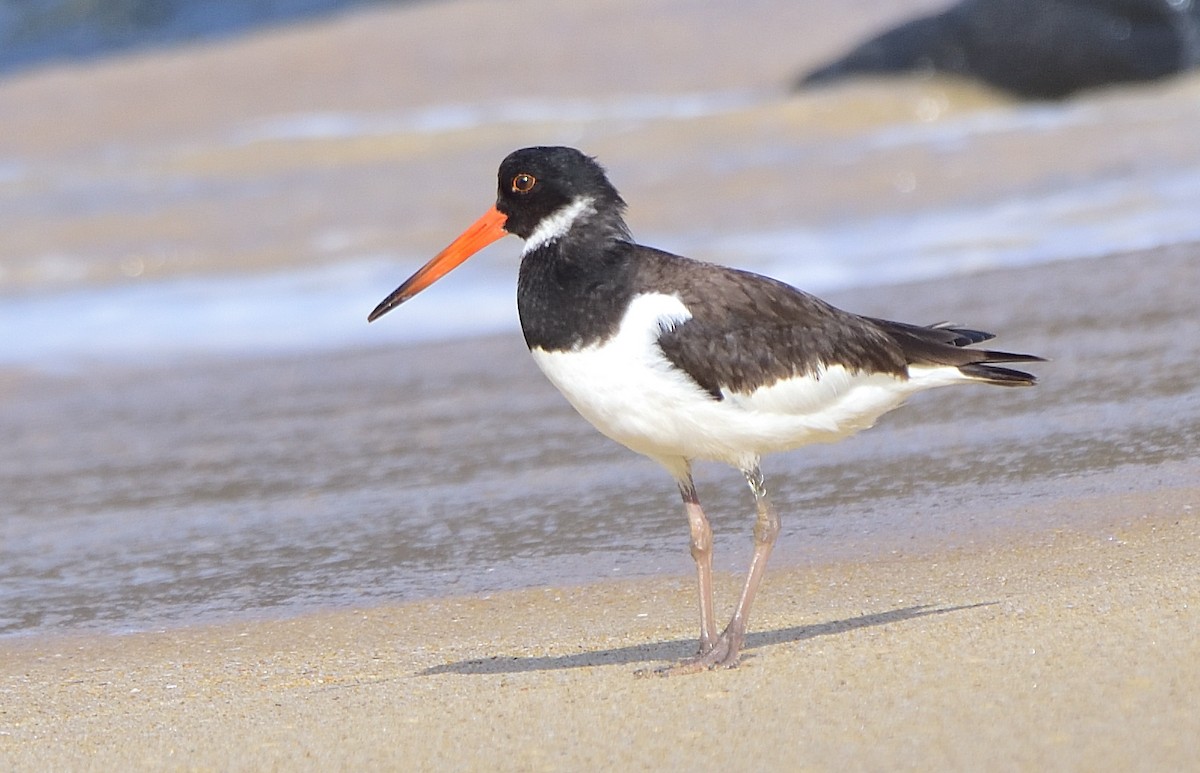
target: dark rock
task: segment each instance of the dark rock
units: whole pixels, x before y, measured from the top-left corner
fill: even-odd
[[[943,72],[973,78],[1025,98],[1061,98],[1085,89],[1113,83],[1148,81],[1187,70],[1200,64],[1200,2],[1190,0],[964,0],[940,14],[911,20],[858,46],[847,55],[799,78],[797,88],[831,82],[855,75],[917,72],[924,73]]]

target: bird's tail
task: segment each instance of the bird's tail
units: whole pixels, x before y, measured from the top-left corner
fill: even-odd
[[[1001,351],[969,348],[973,345],[994,338],[992,333],[965,328],[949,322],[942,322],[927,326],[913,325],[882,320],[873,320],[901,345],[910,365],[947,365],[957,367],[960,373],[975,381],[1001,386],[1033,386],[1036,382],[1035,375],[1016,369],[996,366],[996,363],[1040,362],[1045,360],[1039,356]]]

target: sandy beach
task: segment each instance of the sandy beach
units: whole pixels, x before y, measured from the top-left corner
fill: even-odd
[[[989,287],[1018,294],[1016,334],[1032,340],[1035,350],[1067,357],[1032,394],[1067,424],[1090,424],[1107,411],[1096,393],[1117,393],[1130,372],[1159,374],[1139,382],[1133,430],[1105,418],[1109,443],[1071,434],[1046,416],[1006,468],[1002,449],[980,456],[999,478],[1015,475],[1032,494],[1007,496],[1004,483],[977,483],[977,498],[947,502],[952,478],[897,505],[896,517],[942,524],[942,529],[805,537],[806,549],[784,549],[768,574],[741,667],[681,678],[638,677],[690,653],[697,633],[681,523],[662,547],[677,549],[679,562],[661,576],[383,604],[129,634],[43,635],[0,641],[0,761],[7,770],[645,769],[874,770],[1196,770],[1200,740],[1200,614],[1200,488],[1195,488],[1195,387],[1173,375],[1198,344],[1192,334],[1165,348],[1166,331],[1194,329],[1195,258],[1182,249],[1001,272],[983,277]],[[976,276],[855,294],[866,308],[914,307],[966,296]],[[1076,306],[1047,302],[1070,287],[1097,298],[1114,286],[1109,328]],[[943,401],[901,415],[893,443],[904,443]],[[730,604],[740,577],[725,570],[718,582],[718,604]],[[1155,418],[1154,395],[1173,395],[1168,416]],[[784,532],[794,536],[804,521],[787,515]]]
[[[535,590],[312,615],[284,621],[191,628],[125,636],[33,641],[3,646],[0,758],[8,770],[593,770],[597,769],[918,770],[1194,770],[1200,757],[1200,717],[1193,700],[1200,688],[1200,587],[1195,580],[1200,551],[1200,488],[1054,504],[1102,511],[1104,528],[1028,535],[969,548],[830,563],[770,573],[742,667],[686,678],[635,677],[689,653],[694,635],[690,583],[682,577]],[[728,576],[718,590],[728,597],[736,580]]]
[[[794,74],[936,0],[728,3],[465,1],[373,6],[309,23],[95,62],[61,63],[0,81],[0,502],[0,770],[995,770],[1200,771],[1200,384],[1198,76],[1029,106],[967,84],[910,78],[790,95]],[[664,680],[652,672],[692,652],[697,631],[692,568],[678,494],[660,468],[597,435],[557,394],[528,358],[510,306],[519,245],[510,239],[398,315],[368,327],[367,311],[490,202],[495,164],[512,148],[537,142],[572,143],[602,157],[629,202],[633,232],[652,245],[781,277],[857,313],[921,323],[949,320],[998,333],[997,348],[1045,355],[1034,390],[964,389],[922,395],[856,439],[770,457],[764,471],[784,521],[739,668]],[[737,472],[706,464],[696,478],[716,533],[719,618],[730,608],[750,551],[750,502]]]

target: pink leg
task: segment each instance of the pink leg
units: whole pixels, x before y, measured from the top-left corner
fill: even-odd
[[[746,582],[730,623],[707,651],[702,647],[700,655],[664,670],[664,674],[692,673],[717,667],[732,667],[737,665],[744,640],[751,607],[763,577],[766,565],[780,530],[780,521],[768,498],[762,474],[757,464],[743,472],[755,497],[757,515],[754,529],[755,547]]]
[[[715,620],[712,578],[712,532],[708,521],[701,507],[689,472],[686,479],[679,482],[679,487],[689,522],[691,534],[691,553],[696,565],[697,573],[701,631],[699,649],[701,655],[708,653],[716,645],[718,637]]]

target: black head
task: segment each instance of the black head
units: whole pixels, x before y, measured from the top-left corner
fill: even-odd
[[[621,216],[625,205],[618,192],[608,180],[602,167],[592,158],[573,148],[556,146],[526,148],[515,151],[505,158],[499,167],[496,209],[506,216],[505,231],[527,240],[546,218],[582,200],[592,199],[592,208],[599,217],[614,220],[621,231],[625,231]]]
[[[565,147],[532,147],[512,152],[500,165],[497,203],[449,245],[404,282],[372,311],[367,320],[376,319],[420,292],[484,247],[507,234],[513,234],[527,240],[534,235],[543,242],[564,241],[567,234],[599,246],[612,239],[627,239],[629,234],[622,218],[624,203],[615,189],[608,181],[603,170],[593,159],[574,149]],[[539,235],[537,227],[547,225]],[[565,215],[555,221],[555,214]]]

